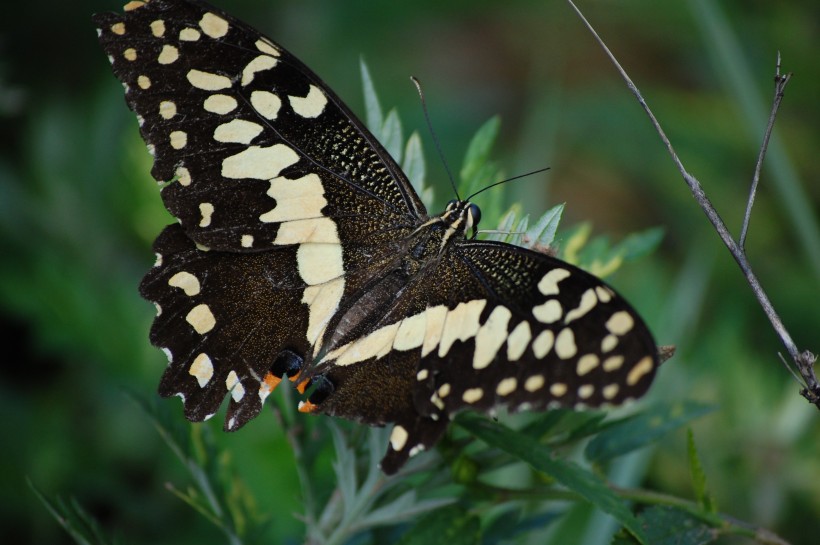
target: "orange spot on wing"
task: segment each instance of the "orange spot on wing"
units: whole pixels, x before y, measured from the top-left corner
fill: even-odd
[[[317,412],[319,407],[309,401],[300,402],[298,407],[298,411],[304,413],[313,413]]]
[[[296,386],[296,388],[300,394],[304,394],[307,387],[311,385],[309,384],[311,383],[310,379],[306,379],[299,382]]]
[[[269,372],[268,372],[263,379],[263,381],[268,387],[271,392],[281,383],[282,379],[276,376]]]

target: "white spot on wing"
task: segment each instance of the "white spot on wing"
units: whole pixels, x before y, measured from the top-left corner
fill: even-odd
[[[393,450],[397,451],[401,451],[406,445],[408,437],[408,433],[406,429],[400,425],[396,424],[393,429],[390,436],[390,443]]]
[[[481,326],[476,335],[474,352],[472,365],[474,369],[481,369],[486,368],[495,357],[499,349],[505,342],[507,335],[507,326],[512,315],[509,309],[503,306],[497,306],[493,310],[485,323]]]
[[[230,88],[232,85],[231,81],[228,77],[203,71],[192,69],[186,75],[187,80],[196,88],[208,91],[216,91]]]
[[[199,208],[201,215],[201,219],[198,226],[204,228],[210,226],[212,218],[212,215],[214,211],[214,207],[212,203],[200,203]]]
[[[499,382],[496,388],[496,393],[501,396],[506,396],[512,393],[517,387],[517,379],[514,377],[509,377],[504,379]]]
[[[252,82],[256,73],[271,69],[276,66],[278,60],[272,56],[266,55],[260,55],[247,64],[242,73],[241,85],[246,86]]]
[[[204,304],[199,304],[192,309],[186,316],[186,320],[194,329],[198,333],[202,335],[212,330],[216,322],[214,317],[208,305]]]
[[[185,28],[180,31],[179,37],[180,41],[188,41],[190,42],[200,40],[201,34],[197,29],[191,28]]]
[[[166,65],[171,64],[176,61],[179,57],[179,51],[175,46],[166,44],[163,47],[157,60],[159,64]]]
[[[277,177],[271,180],[267,195],[276,201],[276,207],[259,216],[260,221],[268,223],[282,222],[307,218],[322,218],[321,210],[328,204],[324,196],[324,190],[320,177],[314,173],[310,173],[297,179],[290,179],[283,177]]]
[[[568,270],[560,268],[555,268],[546,273],[539,282],[538,287],[539,291],[544,295],[555,295],[559,293],[558,283],[562,280],[570,276],[571,274]]]
[[[275,144],[267,147],[251,146],[236,154],[225,159],[222,164],[222,176],[233,179],[249,178],[267,180],[277,177],[282,170],[298,162],[299,156],[289,147],[283,144]]]
[[[229,27],[228,21],[212,13],[209,12],[204,14],[198,25],[206,35],[215,39],[221,38],[227,34]]]
[[[237,108],[238,104],[235,98],[228,95],[220,94],[214,94],[205,99],[203,103],[203,108],[207,111],[218,114],[223,115],[227,114]]]
[[[568,359],[574,356],[577,352],[577,348],[574,335],[572,329],[567,327],[560,331],[556,337],[555,344],[555,351],[559,358],[564,359]]]
[[[247,234],[241,236],[241,243],[242,247],[249,248],[253,247],[254,239],[253,235]]]
[[[163,20],[154,20],[150,25],[153,36],[158,38],[163,36],[166,30],[165,25]]]
[[[313,286],[308,286],[305,290],[303,294],[302,302],[308,304],[309,312],[308,328],[306,333],[307,339],[310,343],[315,343],[329,320],[335,314],[344,291],[344,279],[340,277],[324,284]]]
[[[191,182],[191,176],[189,170],[185,167],[178,167],[175,172],[178,181],[181,185],[185,186],[189,186]]]
[[[212,362],[208,355],[204,353],[201,353],[194,359],[188,373],[196,378],[200,387],[204,388],[212,378],[214,370]]]
[[[196,295],[200,292],[200,283],[196,276],[186,271],[180,271],[173,275],[168,281],[169,286],[182,289],[185,294],[190,297]]]
[[[427,320],[421,356],[424,357],[434,350],[438,345],[442,335],[443,329],[447,314],[447,307],[443,305],[427,308],[426,313]]]
[[[267,91],[255,91],[251,93],[250,100],[251,104],[259,114],[269,120],[273,120],[277,118],[281,105],[281,99],[276,95]]]
[[[479,388],[466,389],[462,396],[463,401],[467,403],[474,403],[480,400],[483,396],[483,389]]]
[[[275,46],[264,39],[260,39],[255,42],[255,44],[258,50],[264,53],[269,54],[275,56],[279,56],[280,52]]]
[[[263,131],[263,127],[256,123],[242,119],[234,119],[215,128],[213,136],[214,140],[224,143],[231,143],[248,144]]]
[[[174,131],[170,133],[170,145],[175,149],[180,149],[184,148],[187,144],[187,133],[183,131]]]
[[[167,120],[173,118],[177,113],[177,108],[175,103],[171,101],[161,101],[159,107],[159,113],[162,118]]]
[[[393,343],[393,348],[402,351],[414,349],[422,346],[426,329],[427,320],[425,311],[404,319],[402,321]],[[417,380],[424,380],[427,376],[427,370],[425,369],[419,372],[419,376],[423,372],[425,373],[424,377]]]
[[[533,307],[533,314],[540,322],[549,324],[558,321],[563,316],[563,309],[560,303],[557,299],[550,299],[541,304]]]
[[[599,364],[599,358],[594,354],[586,354],[579,359],[576,368],[576,372],[579,376],[583,376],[595,369]]]
[[[510,334],[507,339],[507,356],[510,361],[517,361],[524,353],[532,337],[531,330],[528,322],[526,320],[519,323]]]
[[[583,316],[596,306],[598,300],[594,288],[588,288],[582,295],[578,306],[567,313],[565,319],[564,323],[567,324],[572,321]]]
[[[630,331],[634,325],[634,321],[631,315],[625,311],[620,311],[613,314],[606,323],[606,327],[612,334],[621,336]]]
[[[533,351],[536,358],[543,358],[552,349],[555,337],[551,330],[544,330],[535,339],[532,344]]]
[[[545,380],[543,375],[535,375],[528,377],[524,384],[524,389],[530,392],[534,392],[542,388],[545,384]]]
[[[292,96],[288,96],[293,111],[299,115],[306,118],[314,118],[320,115],[324,109],[327,103],[327,99],[322,91],[314,85],[310,85],[308,94],[304,97]]]
[[[342,247],[338,244],[312,243],[300,244],[297,253],[297,263],[300,276],[307,285],[317,285],[341,277],[344,273],[342,253]]]
[[[651,372],[654,366],[654,362],[650,356],[645,356],[629,371],[626,382],[629,386],[633,386],[639,382],[642,377]]]
[[[438,352],[439,357],[444,357],[456,340],[465,341],[476,335],[479,328],[479,319],[482,311],[486,305],[486,300],[482,299],[459,303],[454,309],[448,311],[443,330]]]

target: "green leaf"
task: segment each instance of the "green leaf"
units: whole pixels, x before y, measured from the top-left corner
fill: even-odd
[[[58,523],[62,526],[75,542],[81,545],[97,545],[116,544],[116,540],[106,538],[103,534],[100,524],[75,500],[66,501],[58,497],[53,500],[48,499],[31,481],[27,480],[29,486],[37,497]]]
[[[463,508],[458,506],[449,506],[433,512],[423,517],[408,531],[402,536],[396,545],[428,545],[432,543],[440,543],[450,545],[478,545],[481,541],[480,519]]]
[[[647,538],[652,545],[705,545],[716,540],[719,535],[718,530],[707,525],[684,511],[669,506],[654,506],[647,509],[638,516],[641,524],[645,529]],[[612,545],[632,545],[637,542],[630,535],[620,534],[613,539]]]
[[[542,250],[547,248],[553,243],[557,229],[558,228],[565,205],[562,203],[551,208],[542,215],[532,227],[527,231],[525,241],[528,247],[538,250]]]
[[[539,442],[525,435],[516,432],[502,425],[473,414],[462,414],[455,420],[459,425],[483,441],[528,463],[535,469],[546,474],[565,487],[581,496],[602,511],[611,515],[630,531],[642,543],[648,543],[638,522],[625,503],[596,475],[572,462],[553,458],[551,451]]]
[[[363,58],[360,58],[360,67],[363,89],[366,115],[365,117],[367,127],[375,134],[380,134],[383,126],[383,116],[382,111],[369,70]]]
[[[690,469],[692,477],[693,486],[697,502],[707,513],[717,513],[717,507],[714,499],[710,493],[707,486],[705,473],[698,455],[692,431],[691,428],[687,430],[687,447]]]
[[[621,255],[625,261],[635,260],[651,253],[658,247],[663,238],[665,232],[662,227],[654,227],[639,232],[628,235],[625,239],[615,246],[614,251]]]
[[[645,446],[654,442],[667,433],[715,409],[711,406],[689,401],[668,405],[653,405],[640,413],[611,423],[590,441],[585,450],[585,456],[590,462],[601,463]]]
[[[422,198],[423,203],[427,206],[433,204],[426,201],[424,195],[431,188],[425,187],[426,166],[422,150],[421,140],[417,132],[413,132],[407,141],[401,166],[415,190]]]
[[[461,180],[469,180],[475,177],[481,167],[488,162],[491,149],[494,142],[497,137],[500,125],[500,117],[494,116],[482,125],[473,137],[468,146],[460,174]]]
[[[403,139],[401,122],[396,109],[391,109],[386,118],[383,125],[378,133],[379,139],[382,144],[391,156],[397,163],[401,164],[402,158],[402,147]]]

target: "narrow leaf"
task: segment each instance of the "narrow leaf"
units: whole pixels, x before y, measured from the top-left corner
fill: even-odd
[[[707,525],[682,510],[666,506],[653,506],[642,512],[638,517],[642,525],[646,530],[646,535],[651,545],[706,545],[715,541],[719,536],[718,530]],[[611,545],[630,545],[636,543],[630,536],[616,535]]]
[[[642,543],[648,543],[640,525],[625,503],[595,474],[569,461],[553,458],[549,449],[531,438],[516,432],[502,425],[473,414],[465,414],[458,416],[456,423],[483,441],[512,455],[528,463],[535,469],[548,475],[570,490],[578,494],[599,509],[611,515],[630,531]]]
[[[687,447],[690,469],[692,476],[693,487],[697,501],[704,510],[710,513],[717,513],[717,508],[716,503],[708,490],[705,473],[702,466],[696,447],[692,430],[691,428],[687,430]]]
[[[689,422],[714,410],[713,406],[688,401],[669,405],[655,405],[638,414],[610,424],[590,441],[585,450],[585,457],[592,462],[601,463],[635,450],[657,441],[662,436],[675,429],[685,425]]]
[[[494,116],[482,125],[470,141],[464,160],[460,175],[462,182],[467,182],[476,177],[482,167],[487,163],[492,146],[497,136],[500,125],[500,117]]]
[[[401,122],[396,109],[391,109],[388,114],[380,131],[379,138],[384,147],[397,163],[401,164],[402,158],[402,147],[403,139]]]
[[[375,134],[380,134],[383,124],[383,116],[382,111],[369,70],[363,58],[360,58],[360,68],[363,87],[366,117],[366,126]]]
[[[423,195],[425,191],[425,181],[426,167],[422,150],[421,140],[417,132],[413,132],[409,138],[406,144],[402,165],[402,169],[419,195]],[[423,203],[427,206],[427,202]]]
[[[557,229],[558,228],[565,205],[563,203],[553,207],[544,213],[537,221],[527,232],[528,246],[536,249],[549,247],[553,243]]]

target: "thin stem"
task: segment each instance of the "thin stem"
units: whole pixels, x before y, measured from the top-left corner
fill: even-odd
[[[753,205],[759,181],[762,166],[772,132],[776,116],[784,95],[783,91],[791,77],[791,73],[782,75],[780,70],[781,66],[781,57],[778,51],[776,67],[774,99],[773,99],[771,111],[761,147],[755,168],[742,227],[739,243],[740,248],[745,251],[745,244]]]
[[[709,200],[698,180],[686,170],[661,126],[634,83],[595,30],[577,7],[572,0],[566,0],[600,45],[646,113],[687,185],[700,206],[737,263],[773,327],[805,382],[800,394],[820,409],[820,385],[814,373],[813,366],[817,356],[808,351],[800,352],[779,317],[753,271],[749,262],[740,246],[736,243],[716,210]]]

